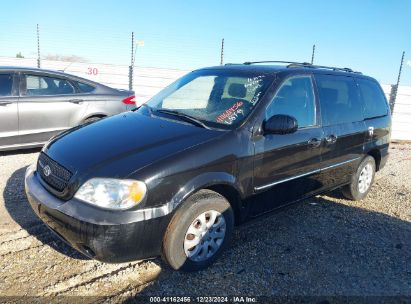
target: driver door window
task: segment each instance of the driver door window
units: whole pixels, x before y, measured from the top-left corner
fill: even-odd
[[[274,115],[282,114],[292,116],[297,120],[299,128],[304,128],[316,125],[315,104],[312,81],[310,76],[298,76],[287,79],[281,86],[277,92],[273,100],[267,108],[265,118],[267,120]]]

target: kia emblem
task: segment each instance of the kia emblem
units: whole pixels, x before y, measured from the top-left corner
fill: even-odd
[[[43,168],[43,172],[46,177],[48,177],[51,173],[51,168],[47,165]]]

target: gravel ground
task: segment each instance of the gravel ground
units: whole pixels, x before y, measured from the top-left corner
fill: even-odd
[[[214,265],[208,269],[197,273],[184,273],[172,271],[159,259],[122,264],[106,264],[87,259],[60,241],[37,219],[28,204],[23,189],[23,180],[25,168],[36,161],[38,150],[0,154],[0,296],[61,296],[70,295],[107,296],[110,301],[121,301],[129,297],[146,295],[157,296],[220,296],[224,295],[279,296],[411,296],[411,145],[391,145],[389,162],[383,170],[377,174],[373,188],[366,200],[359,202],[346,201],[337,193],[319,196],[237,227],[232,245]],[[86,302],[102,301],[102,298],[89,297],[81,301]]]

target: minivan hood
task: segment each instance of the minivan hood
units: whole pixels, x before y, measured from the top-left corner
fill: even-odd
[[[210,130],[188,124],[183,122],[142,114],[138,112],[127,112],[101,120],[85,126],[69,130],[54,139],[44,148],[44,152],[57,162],[77,175],[89,175],[95,173],[109,177],[118,177],[123,178],[129,174],[156,161],[219,136],[225,132],[214,130]],[[110,170],[103,170],[106,166]]]

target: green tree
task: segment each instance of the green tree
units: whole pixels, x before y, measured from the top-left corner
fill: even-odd
[[[16,58],[24,58],[24,56],[20,53],[22,52],[20,52],[16,54]]]

